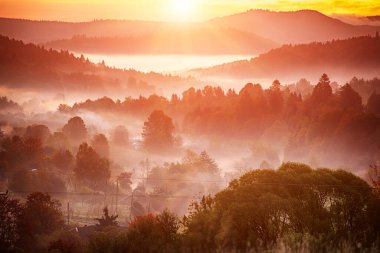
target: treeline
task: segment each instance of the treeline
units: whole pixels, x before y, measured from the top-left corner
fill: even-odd
[[[275,170],[268,169],[251,171],[231,182],[228,187],[214,196],[205,196],[199,201],[195,201],[190,205],[188,214],[181,219],[167,210],[160,213],[148,214],[132,218],[126,227],[118,226],[117,215],[110,215],[106,206],[104,210],[104,215],[97,220],[97,224],[91,233],[85,235],[72,228],[76,224],[64,225],[60,203],[52,199],[48,194],[34,193],[28,196],[24,204],[6,195],[0,196],[0,249],[4,252],[120,252],[264,252],[374,252],[379,250],[380,221],[379,216],[380,204],[378,192],[361,179],[348,172],[341,170],[332,170],[324,168],[312,169],[305,164],[285,163]]]
[[[285,79],[294,78],[294,76],[314,77],[318,73],[328,72],[333,76],[346,79],[348,75],[371,76],[376,76],[380,68],[378,60],[380,56],[380,38],[377,34],[376,37],[370,36],[359,37],[342,40],[334,40],[327,42],[316,42],[308,44],[290,45],[285,45],[270,51],[250,60],[238,61],[204,69],[195,70],[196,73],[208,76],[222,76],[239,78],[278,78]]]
[[[189,192],[190,187],[200,194],[214,193],[220,188],[216,184],[210,187],[200,183],[196,184],[185,181],[196,177],[211,180],[221,180],[221,174],[218,166],[205,150],[199,154],[188,150],[182,161],[175,163],[166,163],[162,166],[151,167],[148,160],[144,161],[134,174],[130,169],[126,170],[113,160],[118,149],[127,152],[133,149],[136,152],[144,152],[151,155],[165,155],[174,153],[178,154],[182,152],[181,144],[174,132],[173,120],[161,111],[154,111],[148,118],[141,130],[142,140],[137,148],[132,146],[127,128],[121,125],[116,126],[110,133],[109,139],[102,133],[89,134],[84,121],[78,116],[71,118],[63,127],[52,133],[46,125],[30,125],[26,127],[15,127],[8,133],[0,132],[0,186],[4,189],[9,189],[20,194],[34,191],[63,193],[70,192],[97,192],[114,191],[120,182],[120,193],[130,193],[132,189],[132,176],[138,176],[140,172],[144,171],[144,186],[139,184],[133,191],[140,191],[145,195],[157,195],[182,193]],[[166,180],[171,180],[170,178],[181,181],[169,186],[162,184]],[[152,207],[160,210],[163,203],[152,203]],[[182,203],[178,203],[178,210],[184,211]],[[165,185],[165,192],[161,191]]]
[[[111,163],[110,156],[110,145],[106,136],[102,134],[96,134],[90,137],[87,132],[86,126],[80,117],[73,117],[62,127],[61,131],[51,133],[49,128],[44,125],[30,125],[25,128],[19,127],[14,127],[11,132],[5,134],[1,131],[0,144],[0,184],[3,189],[9,189],[15,192],[21,193],[35,191],[64,193],[70,191],[79,191],[87,189],[92,190],[103,190],[108,186],[112,168],[115,174],[122,171],[115,169],[116,165]],[[123,145],[128,146],[128,134],[125,128],[118,126],[115,131],[110,142],[114,145]],[[130,186],[125,186],[129,190]]]
[[[168,87],[196,81],[190,78],[184,79],[179,77],[168,75],[163,75],[156,73],[144,73],[133,70],[124,70],[107,67],[104,63],[95,64],[91,62],[83,57],[75,57],[72,53],[65,51],[48,50],[43,47],[32,44],[25,44],[21,41],[14,40],[0,35],[0,53],[2,56],[0,60],[0,79],[1,85],[12,89],[21,88],[32,90],[63,92],[86,92],[86,94],[93,92],[117,91],[118,92],[123,91],[131,95],[142,94],[149,94],[155,91],[155,86],[152,84]]]
[[[231,89],[226,92],[219,87],[206,86],[202,90],[191,88],[182,93],[182,98],[174,94],[170,100],[156,95],[134,99],[129,97],[122,101],[115,101],[106,97],[94,101],[88,100],[82,103],[77,103],[72,106],[62,105],[58,108],[61,112],[74,113],[80,110],[87,110],[102,113],[117,113],[133,115],[144,119],[154,110],[162,110],[173,118],[176,131],[207,138],[215,137],[220,139],[227,135],[235,140],[249,140],[264,144],[273,149],[274,157],[269,154],[263,154],[255,159],[261,161],[265,160],[273,166],[279,165],[279,153],[284,150],[284,160],[308,162],[314,165],[325,164],[335,167],[344,166],[358,168],[365,168],[373,161],[373,157],[380,142],[380,116],[379,96],[375,85],[365,91],[371,94],[368,103],[364,105],[360,95],[352,88],[351,83],[358,91],[362,87],[354,78],[350,83],[341,87],[335,86],[333,91],[329,78],[324,73],[317,85],[313,86],[305,80],[291,86],[283,86],[276,80],[270,88],[264,90],[260,84],[249,83],[237,93]]]
[[[3,96],[1,97],[0,98],[0,110],[2,113],[7,112],[17,112],[22,110],[22,107],[17,103],[11,100],[4,96]]]

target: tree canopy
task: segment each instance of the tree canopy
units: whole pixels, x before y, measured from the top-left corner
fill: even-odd
[[[314,247],[320,247],[318,251],[325,251],[328,246],[349,239],[354,243],[359,242],[364,245],[375,238],[380,233],[378,221],[373,215],[379,203],[371,188],[366,182],[350,173],[342,170],[335,171],[322,168],[314,170],[307,165],[295,163],[285,163],[276,170],[258,170],[252,171],[231,182],[228,188],[219,193],[213,198],[205,198],[198,204],[193,205],[193,210],[186,219],[186,234],[195,249],[200,247],[204,249],[231,249],[246,250],[250,247],[255,248],[259,247],[269,248],[285,235],[309,235],[320,241]]]
[[[171,118],[162,111],[156,110],[151,113],[146,122],[144,122],[142,137],[143,137],[143,147],[147,150],[161,152],[167,151],[174,148],[175,143],[174,132],[174,125]]]
[[[79,146],[79,149],[76,155],[76,162],[74,170],[76,177],[80,182],[84,182],[90,186],[94,188],[100,188],[104,187],[107,183],[111,175],[110,166],[108,159],[102,158],[97,154],[93,148],[86,143],[84,143]]]

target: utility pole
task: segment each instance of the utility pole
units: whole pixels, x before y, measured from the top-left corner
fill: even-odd
[[[69,226],[70,219],[69,221],[70,217],[70,206],[68,201],[67,203],[67,223]]]
[[[134,191],[132,190],[131,200],[130,209],[130,218],[129,216],[131,222],[132,218],[132,211],[133,201]]]
[[[118,199],[119,185],[119,180],[117,177],[116,182],[116,208],[115,206],[116,213],[117,215],[118,209]]]

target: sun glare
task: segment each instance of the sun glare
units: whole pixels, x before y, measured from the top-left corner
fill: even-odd
[[[186,21],[190,19],[191,19],[191,15],[193,11],[194,8],[193,1],[189,0],[172,0],[171,9],[173,10],[171,10],[176,20],[181,21]]]

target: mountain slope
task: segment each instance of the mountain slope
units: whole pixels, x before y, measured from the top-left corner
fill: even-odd
[[[78,58],[66,51],[47,50],[42,47],[31,44],[25,44],[21,41],[13,40],[0,35],[0,87],[4,88],[35,91],[75,92],[88,94],[95,93],[104,95],[107,94],[117,94],[132,95],[149,94],[155,91],[155,88],[178,87],[194,84],[195,80],[190,78],[184,79],[175,76],[152,73],[144,73],[133,70],[125,70],[110,68],[102,64],[94,64],[83,58]]]
[[[366,36],[342,40],[335,40],[330,42],[305,44],[292,46],[286,45],[247,61],[239,61],[225,64],[205,69],[194,70],[193,73],[205,77],[227,77],[231,78],[272,79],[278,78],[282,80],[293,80],[297,78],[303,77],[315,79],[323,73],[327,73],[333,77],[349,80],[354,76],[377,76],[380,72],[380,37],[372,37]]]
[[[130,53],[147,54],[250,54],[252,55],[264,52],[276,47],[278,44],[254,34],[229,28],[220,28],[208,25],[182,25],[184,26],[166,28],[153,33],[141,36],[94,37],[80,36],[76,36],[70,39],[59,40],[46,43],[45,46],[60,49],[65,49],[77,52],[90,53],[103,53],[107,54],[112,53],[121,53],[126,54]]]
[[[316,11],[310,10],[304,10],[289,12],[278,12],[263,10],[251,10],[246,12],[224,17],[217,18],[209,21],[208,23],[224,27],[239,29],[247,32],[251,32],[272,40],[281,44],[294,43],[307,43],[317,41],[326,41],[334,39],[340,39],[358,36],[370,35],[374,35],[377,29],[380,31],[380,27],[368,26],[359,26],[351,25],[325,15]]]
[[[133,36],[142,35],[156,31],[170,24],[168,23],[141,21],[107,20],[96,20],[89,22],[80,22],[76,23],[72,22],[44,21],[40,21],[6,18],[0,18],[0,34],[26,42],[38,43],[42,43],[54,40],[65,39],[69,39],[75,35],[100,36]]]

